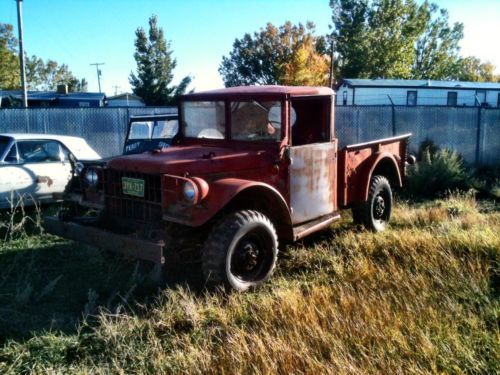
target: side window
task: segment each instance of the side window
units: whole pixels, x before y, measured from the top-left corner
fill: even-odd
[[[63,145],[61,144],[59,145],[60,149],[60,160],[65,162],[69,161],[70,157],[69,159],[70,151]]]
[[[407,106],[416,106],[417,104],[417,91],[407,91]]]
[[[62,162],[62,157],[60,147],[58,142],[49,140],[42,140],[38,141],[26,141],[18,142],[18,148],[20,160],[25,163],[39,163]]]
[[[296,119],[291,128],[292,138],[292,146],[326,142],[330,141],[330,109],[331,107],[330,98],[308,98],[304,99],[301,98],[292,100],[292,114],[296,112]]]

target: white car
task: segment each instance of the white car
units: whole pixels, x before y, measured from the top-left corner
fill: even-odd
[[[77,137],[41,134],[0,134],[0,208],[8,208],[18,203],[22,196],[24,205],[33,205],[35,200],[40,203],[50,203],[55,201],[56,197],[61,196],[72,176],[74,164],[78,160],[97,160],[101,157],[88,145],[84,139]]]

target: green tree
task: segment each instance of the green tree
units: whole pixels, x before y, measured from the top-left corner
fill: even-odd
[[[28,87],[30,90],[47,91],[52,91],[56,90],[58,85],[64,84],[68,85],[68,89],[70,92],[83,91],[82,83],[86,82],[85,78],[81,81],[73,75],[66,64],[60,64],[53,60],[49,59],[46,61],[34,55],[31,57],[26,58],[26,71]]]
[[[452,79],[456,78],[457,72],[457,63],[460,59],[459,52],[460,50],[459,43],[463,37],[463,24],[457,22],[450,27],[448,13],[445,9],[439,9],[436,5],[432,4],[424,7],[426,22],[425,30],[420,36],[417,42],[415,52],[416,54],[412,71],[412,78],[417,79]]]
[[[457,74],[457,79],[464,81],[492,82],[500,82],[500,75],[495,74],[496,66],[489,62],[482,62],[479,58],[471,56],[471,57],[462,58],[458,61]]]
[[[236,39],[233,44],[233,48],[228,57],[224,56],[219,67],[219,71],[226,86],[250,85],[255,84],[281,84],[304,85],[325,84],[327,80],[329,58],[326,54],[325,42],[324,37],[314,36],[315,26],[312,22],[308,22],[305,26],[301,24],[297,26],[288,21],[284,25],[277,27],[270,23],[252,35],[247,33],[240,39]]]
[[[456,72],[456,66],[459,56],[459,43],[463,36],[463,25],[459,23],[450,26],[447,12],[426,1],[419,5],[413,0],[330,0],[333,24],[332,37],[335,43],[336,61],[336,73],[342,77],[369,78],[393,78],[408,79],[412,78],[451,79]]]
[[[6,90],[17,89],[20,87],[20,78],[19,61],[17,53],[18,42],[13,33],[13,27],[9,24],[0,23],[0,89]]]
[[[191,77],[185,76],[177,86],[171,85],[173,78],[173,72],[177,64],[176,59],[171,56],[173,52],[170,48],[170,41],[165,40],[163,29],[158,26],[157,17],[154,15],[149,18],[149,30],[148,35],[141,26],[135,31],[136,37],[135,44],[136,52],[133,54],[137,64],[137,74],[131,73],[129,80],[135,94],[141,97],[147,105],[170,105],[175,103],[178,97],[186,92],[188,86],[191,82]]]

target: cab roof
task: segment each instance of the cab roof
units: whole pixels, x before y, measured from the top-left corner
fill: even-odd
[[[199,92],[185,95],[182,97],[187,99],[191,98],[218,96],[228,97],[235,96],[239,97],[244,96],[314,96],[330,96],[334,94],[334,92],[330,87],[308,86],[292,86],[270,85],[264,85],[260,86],[239,86]]]

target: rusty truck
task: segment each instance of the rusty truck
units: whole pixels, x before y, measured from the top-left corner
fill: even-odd
[[[142,153],[111,158],[102,166],[90,166],[79,173],[82,186],[79,198],[72,194],[60,216],[45,218],[45,229],[50,233],[130,256],[163,264],[190,257],[199,263],[206,285],[241,291],[260,285],[269,279],[276,265],[279,243],[290,243],[325,228],[340,218],[341,210],[350,208],[355,222],[375,231],[382,231],[389,221],[393,202],[393,189],[402,187],[404,181],[409,134],[345,146],[340,149],[334,126],[334,91],[325,87],[245,86],[189,94],[180,98],[178,106],[179,130],[169,148],[158,148]],[[93,208],[95,215],[81,214],[81,208]]]

